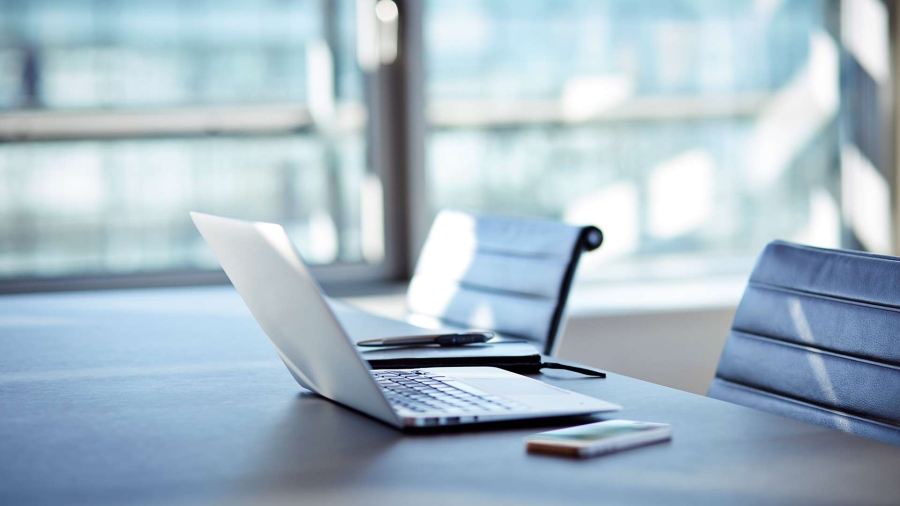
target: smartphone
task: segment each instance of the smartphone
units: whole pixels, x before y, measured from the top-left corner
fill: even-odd
[[[601,422],[535,434],[525,438],[526,447],[529,452],[551,453],[575,457],[589,457],[611,453],[631,448],[671,440],[671,428],[668,424],[623,420],[609,420]]]

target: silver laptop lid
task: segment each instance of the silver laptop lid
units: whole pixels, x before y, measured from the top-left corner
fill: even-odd
[[[255,318],[298,383],[318,394],[396,426],[401,426],[401,422],[370,374],[368,364],[363,360],[339,323],[284,229],[276,224],[229,219],[195,212],[190,212],[193,221]]]

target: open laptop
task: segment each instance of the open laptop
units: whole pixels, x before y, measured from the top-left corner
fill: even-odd
[[[192,212],[191,217],[228,276],[292,375],[300,385],[326,398],[399,428],[479,423],[506,420],[577,415],[619,410],[621,406],[548,385],[536,380],[497,368],[483,367],[430,368],[415,370],[371,370],[343,329],[284,229],[276,224],[236,220]]]

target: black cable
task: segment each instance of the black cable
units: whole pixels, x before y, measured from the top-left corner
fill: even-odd
[[[539,369],[550,369],[567,370],[589,376],[600,378],[606,378],[606,373],[585,368],[563,364],[550,362],[542,362]]]

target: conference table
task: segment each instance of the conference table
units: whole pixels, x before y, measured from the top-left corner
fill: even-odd
[[[290,375],[232,287],[220,286],[17,295],[0,296],[0,504],[490,504],[545,505],[568,504],[764,504],[900,504],[900,448],[611,373],[602,380],[560,370],[532,376],[548,383],[620,404],[625,409],[605,417],[545,420],[405,433],[303,390]],[[522,439],[528,434],[608,418],[622,418],[672,424],[673,441],[586,460],[526,453]]]

